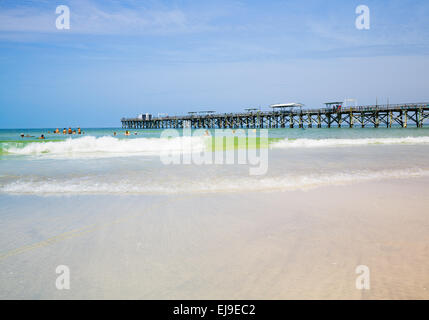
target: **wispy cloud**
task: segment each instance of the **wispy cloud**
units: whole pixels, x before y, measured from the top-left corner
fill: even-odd
[[[136,6],[131,8],[118,6],[104,8],[93,2],[71,1],[69,5],[71,14],[70,20],[71,28],[66,32],[77,34],[111,35],[122,34],[134,35],[143,34],[159,34],[182,33],[206,31],[211,27],[199,23],[195,21],[190,21],[184,11],[178,8],[149,9]],[[55,21],[58,15],[54,14],[56,6],[52,5],[51,7],[23,7],[3,8],[0,12],[0,32],[7,32],[14,33],[18,32],[37,33],[54,33],[58,32],[55,25]]]
[[[354,25],[356,17],[354,5],[337,0],[327,3],[316,0],[303,4],[297,0],[284,1],[244,2],[231,0],[205,1],[198,2],[182,0],[178,1],[90,0],[35,1],[17,2],[10,0],[0,0],[0,45],[12,47],[17,41],[36,47],[50,47],[43,54],[83,56],[95,58],[99,57],[115,59],[141,59],[147,61],[187,62],[194,61],[239,61],[302,58],[314,57],[363,56],[424,54],[429,42],[428,22],[424,18],[429,9],[428,3],[416,0],[417,4],[411,5],[396,1],[382,1],[371,4],[371,31],[357,31]],[[55,8],[60,3],[68,5],[71,12],[71,30],[57,30],[55,26],[56,15]]]

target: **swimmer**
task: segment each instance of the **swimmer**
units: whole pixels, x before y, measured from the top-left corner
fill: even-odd
[[[115,137],[117,133],[115,132],[113,132],[113,134]]]
[[[24,138],[24,133],[22,133],[20,134],[21,138]]]
[[[67,134],[67,131],[65,127],[63,130],[63,133],[64,135]]]
[[[76,130],[73,130],[72,134],[76,134]]]
[[[125,136],[129,136],[130,134],[131,133],[127,130],[125,133]]]
[[[69,127],[68,132],[68,134],[72,134],[72,131],[71,127]]]
[[[43,134],[37,139],[45,139],[45,136]]]
[[[80,128],[79,126],[78,131],[77,133],[80,134],[82,133]]]

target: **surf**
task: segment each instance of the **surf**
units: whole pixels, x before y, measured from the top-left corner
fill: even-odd
[[[179,179],[171,178],[167,180],[153,176],[148,184],[140,172],[132,172],[118,180],[113,176],[86,175],[71,178],[63,177],[15,177],[0,185],[0,193],[11,194],[55,195],[104,194],[182,194],[258,192],[269,192],[299,190],[307,190],[326,186],[343,185],[390,179],[408,179],[429,177],[429,170],[420,168],[404,168],[406,169],[342,171],[332,174],[320,173],[298,174],[284,174],[279,176],[259,178],[246,177],[234,178],[223,176],[209,176],[204,178],[194,179],[184,176]]]
[[[425,136],[423,137],[410,137],[388,138],[367,138],[345,139],[338,138],[338,139],[333,138],[327,139],[316,139],[300,138],[292,139],[286,138],[276,142],[273,142],[270,147],[273,149],[282,149],[305,148],[344,147],[364,146],[379,145],[414,145],[429,144],[429,137]]]
[[[206,146],[205,140],[201,137],[180,137],[168,139],[168,138],[145,138],[123,139],[107,136],[99,137],[89,136],[79,138],[71,138],[60,141],[32,142],[18,143],[14,142],[2,143],[1,151],[3,154],[16,155],[37,156],[41,157],[45,156],[64,157],[106,157],[136,155],[158,155],[162,152],[176,152],[181,153],[185,152],[190,148],[184,148],[184,145],[192,145],[191,153],[205,150]]]

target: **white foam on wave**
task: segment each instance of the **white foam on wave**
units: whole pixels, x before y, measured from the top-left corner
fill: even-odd
[[[102,181],[96,176],[67,179],[50,178],[37,181],[23,178],[8,183],[0,187],[0,193],[19,194],[38,194],[42,195],[57,194],[183,194],[231,192],[278,191],[308,189],[332,185],[339,185],[386,179],[396,179],[429,177],[429,170],[414,168],[408,169],[373,171],[360,171],[329,174],[287,175],[276,177],[254,178],[250,177],[238,178],[223,177],[191,180],[187,179],[178,180],[174,182],[153,180],[149,183],[143,181],[125,177],[118,181]]]
[[[41,142],[36,142],[30,143],[22,147],[12,146],[3,148],[9,154],[42,156],[47,157],[72,157],[76,158],[83,157],[106,157],[136,155],[158,155],[164,152],[178,153],[195,152],[200,152],[204,150],[206,146],[204,137],[187,137],[165,138],[146,138],[120,139],[112,137],[98,137],[89,136],[81,138],[69,139],[63,141]]]
[[[291,139],[285,138],[285,139],[271,144],[271,148],[278,148],[282,149],[295,148],[312,148],[335,147],[360,146],[377,145],[410,145],[429,144],[429,137],[412,137],[390,138],[371,138],[349,139]]]

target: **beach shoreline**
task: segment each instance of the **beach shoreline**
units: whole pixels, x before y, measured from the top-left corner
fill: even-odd
[[[207,194],[189,196],[64,196],[50,197],[1,195],[9,205],[2,213],[2,230],[7,230],[1,237],[2,257],[8,252],[13,254],[1,259],[0,298],[83,299],[302,299],[428,299],[429,277],[426,269],[429,264],[429,213],[426,192],[429,182],[428,178],[385,180],[338,186],[328,186],[306,190],[265,193]],[[56,290],[54,283],[56,278],[55,269],[56,265],[68,265],[71,270],[71,290]],[[358,274],[354,271],[358,265],[367,265],[371,273],[371,290],[357,290],[355,284]],[[72,231],[76,233],[33,248],[35,244]],[[13,216],[31,208],[32,212],[21,217]],[[21,252],[17,249],[31,247]]]

